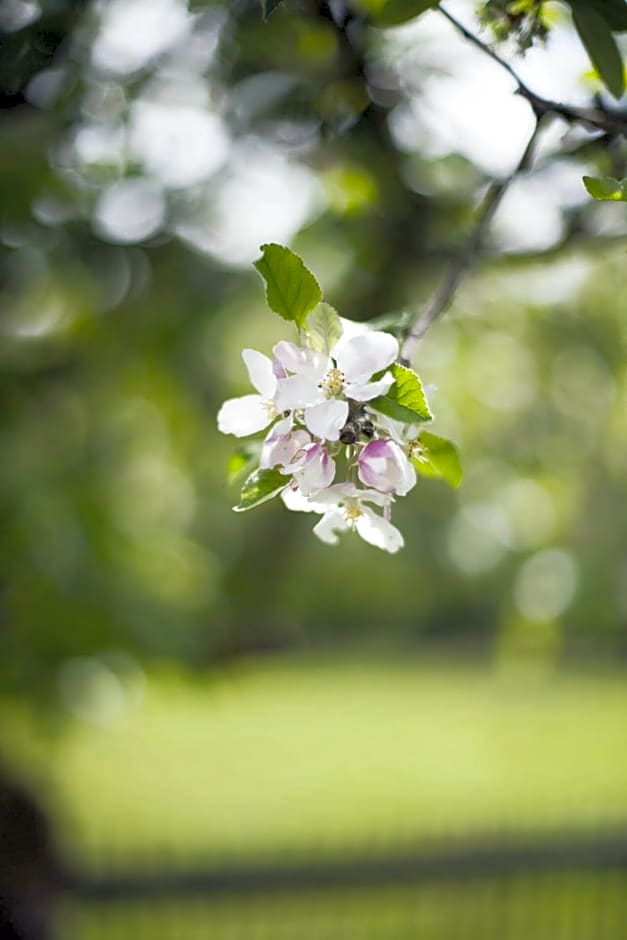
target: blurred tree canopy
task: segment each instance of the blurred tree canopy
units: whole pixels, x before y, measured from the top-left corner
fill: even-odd
[[[623,0],[563,3],[458,1],[444,11],[419,0],[287,0],[282,4],[245,0],[226,3],[173,0],[9,0],[0,13],[0,204],[2,461],[1,471],[0,686],[55,697],[70,664],[86,656],[117,672],[130,668],[128,657],[172,657],[196,666],[242,651],[386,636],[405,645],[428,635],[491,643],[501,650],[556,652],[575,641],[613,650],[625,648],[627,610],[625,369],[625,211],[619,200],[626,159],[621,33],[626,27]],[[413,354],[422,378],[433,386],[438,431],[459,437],[468,476],[458,495],[435,482],[420,486],[401,511],[409,545],[402,557],[380,559],[364,545],[346,544],[336,553],[313,542],[309,523],[267,506],[254,518],[231,516],[235,493],[224,484],[228,445],[214,429],[218,403],[245,386],[238,350],[245,344],[268,351],[281,329],[264,310],[263,291],[251,265],[262,241],[293,243],[342,315],[364,321],[401,309],[417,320],[449,278],[451,310],[435,322]],[[594,201],[581,177],[619,181],[594,192],[610,201]],[[487,194],[497,197],[486,227],[476,215]],[[557,76],[554,93],[531,91],[549,73]],[[533,161],[520,159],[535,131]]]

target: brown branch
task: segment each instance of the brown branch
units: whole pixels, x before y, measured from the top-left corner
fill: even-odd
[[[531,106],[537,118],[550,114],[558,115],[571,124],[578,123],[593,128],[603,130],[609,134],[627,136],[627,112],[616,110],[609,110],[603,107],[589,108],[582,108],[568,105],[542,97],[533,92],[508,62],[503,59],[491,48],[440,5],[439,11],[461,35],[506,71],[517,85],[517,91]]]
[[[469,236],[465,245],[453,261],[447,273],[426,308],[414,324],[408,326],[403,337],[402,348],[402,359],[409,360],[414,342],[420,339],[431,325],[449,306],[464,275],[475,259],[479,252],[488,229],[509,187],[515,178],[531,166],[542,122],[537,116],[532,134],[518,163],[510,175],[505,179],[491,183],[477,212],[477,221]]]
[[[440,5],[439,11],[458,32],[506,71],[516,84],[516,91],[530,104],[536,120],[532,134],[516,167],[505,180],[491,182],[477,213],[477,222],[464,246],[451,263],[448,271],[425,309],[414,323],[410,323],[402,335],[402,359],[410,360],[413,346],[424,334],[434,321],[449,307],[462,278],[479,254],[487,231],[503,198],[514,179],[531,165],[543,119],[546,115],[557,115],[571,124],[575,123],[604,132],[608,139],[627,134],[627,113],[616,111],[610,111],[603,107],[591,108],[581,108],[568,105],[539,96],[528,87],[511,65]]]

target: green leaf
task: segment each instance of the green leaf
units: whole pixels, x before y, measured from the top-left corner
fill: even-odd
[[[627,178],[620,181],[616,179],[608,177],[598,178],[584,176],[583,181],[586,188],[590,195],[596,200],[623,201],[627,201]]]
[[[307,268],[299,256],[286,247],[276,244],[265,244],[261,246],[262,257],[253,264],[266,283],[266,299],[269,307],[284,319],[295,322],[300,328],[305,325],[309,313],[322,298],[322,291],[315,277]]]
[[[597,0],[598,12],[608,24],[613,32],[621,32],[627,30],[627,3],[623,0]]]
[[[233,483],[246,472],[250,472],[253,465],[259,457],[260,445],[257,443],[243,445],[237,448],[230,457],[227,463],[227,478],[229,483]]]
[[[282,0],[261,0],[261,5],[263,17],[264,20],[267,21],[272,12],[279,6]]]
[[[592,7],[589,0],[570,0],[573,13],[573,21],[582,42],[592,62],[607,88],[617,98],[621,97],[625,89],[624,68],[621,54],[611,30],[610,26],[597,9]]]
[[[461,482],[463,474],[458,450],[452,442],[446,439],[428,432],[422,432],[415,446],[415,454],[410,459],[418,472],[425,477],[440,478],[446,481],[452,488],[457,488]]]
[[[389,27],[402,24],[421,15],[429,9],[436,8],[439,4],[439,0],[388,0],[383,7],[373,18],[374,25],[381,27]]]
[[[277,469],[258,469],[249,476],[242,487],[239,504],[233,507],[235,511],[242,512],[253,508],[271,499],[284,489],[289,484],[289,479]]]
[[[398,363],[394,363],[391,367],[395,382],[386,395],[375,399],[369,403],[372,408],[393,419],[406,423],[413,423],[431,420],[432,416],[418,375],[409,368]]]
[[[307,319],[307,329],[309,336],[309,344],[314,350],[328,354],[332,348],[341,337],[343,330],[340,318],[334,308],[325,302],[320,302]]]

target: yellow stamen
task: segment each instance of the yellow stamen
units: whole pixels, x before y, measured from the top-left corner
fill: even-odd
[[[324,392],[327,398],[332,398],[340,396],[344,389],[345,378],[343,373],[337,368],[333,368],[328,371],[320,386]]]
[[[357,500],[349,500],[344,507],[344,512],[346,520],[352,524],[363,514],[361,509]]]
[[[424,445],[419,440],[415,440],[410,443],[408,447],[408,455],[410,459],[416,459],[422,462],[427,462],[428,459]]]

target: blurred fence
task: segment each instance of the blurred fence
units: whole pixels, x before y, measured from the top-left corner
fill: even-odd
[[[102,938],[168,940],[199,938],[226,940],[407,940],[603,940],[623,940],[627,935],[627,827],[617,830],[535,837],[530,836],[474,838],[404,852],[357,856],[343,860],[294,864],[266,864],[220,870],[171,865],[166,871],[112,870],[95,876],[68,876],[61,888],[57,915],[59,940],[98,940]]]

